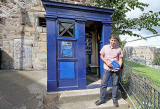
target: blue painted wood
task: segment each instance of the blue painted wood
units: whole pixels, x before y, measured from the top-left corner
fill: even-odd
[[[61,90],[64,88],[66,88],[73,87],[78,88],[77,81],[78,80],[65,79],[64,79],[58,82],[58,88],[56,89]]]
[[[68,10],[67,13],[65,9],[61,9],[51,8],[45,11],[49,13],[45,16],[49,17],[58,16],[60,18],[76,19],[78,19],[83,17],[87,20],[97,21],[101,21],[109,23],[112,23],[111,19],[108,14],[97,13],[95,12],[96,13],[90,12],[80,11],[72,10]],[[49,12],[52,10],[53,10],[53,9],[57,11],[58,12],[53,14]],[[87,17],[84,17],[85,16]]]
[[[68,89],[69,87],[73,87],[78,88],[77,73],[76,73],[77,71],[75,65],[76,67],[76,62],[73,62],[69,61],[71,62],[65,61],[67,62],[63,61],[59,61],[59,65],[58,66],[59,72],[57,72],[58,74],[58,86],[57,90],[62,90],[67,88]],[[63,65],[66,64],[64,65],[66,66],[61,66],[61,63],[63,63]],[[63,73],[67,73],[67,75],[66,75]],[[62,72],[63,74],[61,74]]]
[[[66,63],[75,61],[75,71],[74,69],[75,78],[68,78],[70,79],[62,78],[58,78],[58,86],[57,90],[72,89],[76,88],[78,89],[82,89],[86,88],[86,72],[84,68],[86,67],[85,64],[85,32],[85,25],[84,21],[76,21],[75,26],[75,37],[73,38],[66,38],[60,37],[62,38],[57,38],[58,46],[58,52],[57,59],[58,63],[66,62]],[[61,56],[61,42],[64,41],[69,41],[73,43],[73,57],[65,57]],[[62,76],[63,78],[64,74],[60,75],[61,73],[61,69],[63,69],[65,73],[67,70],[67,68],[61,68],[59,64],[58,69],[59,69],[58,72],[59,77]],[[75,38],[77,40],[72,40]],[[73,75],[73,72],[72,73]]]
[[[103,73],[103,62],[100,57],[100,75],[102,79]],[[101,39],[100,44],[100,51],[102,49],[103,45],[103,41]]]
[[[111,34],[111,28],[110,24],[109,24],[105,22],[106,23],[103,23],[102,33],[102,37],[103,45],[109,44],[109,38]]]
[[[67,40],[76,41],[77,39],[76,38],[68,37],[57,37],[58,40]]]
[[[103,23],[102,38],[102,44],[101,46],[109,42],[108,37],[109,39],[110,33],[110,25],[112,22],[110,16],[115,11],[112,9],[101,8],[93,7],[89,7],[81,5],[69,4],[57,2],[54,2],[50,0],[42,0],[43,4],[44,5],[46,10],[47,26],[47,68],[48,72],[47,79],[47,91],[71,90],[78,89],[82,89],[86,88],[86,66],[85,45],[85,21],[99,21]],[[58,37],[58,21],[70,21],[75,22],[75,37]],[[61,71],[60,63],[64,63],[65,62],[69,62],[74,63],[74,70],[73,72],[72,70],[72,75],[74,71],[74,73],[75,78],[71,78],[65,79],[62,75],[60,79],[60,69]],[[61,42],[64,41],[70,41],[73,43],[72,56],[68,57],[61,54]],[[102,62],[100,62],[100,72],[104,71],[102,70]],[[73,70],[73,64],[72,66],[71,64],[72,68]],[[64,70],[67,71],[67,69]]]
[[[74,79],[75,77],[75,72],[74,69],[75,71],[74,66],[74,62],[60,62],[60,79]]]
[[[57,88],[57,77],[56,73],[53,72],[56,72],[56,48],[57,50],[56,43],[56,37],[52,37],[55,36],[56,36],[56,19],[48,19],[46,23],[47,25],[47,53],[48,51],[47,56],[47,91],[52,91],[52,90]]]
[[[74,62],[79,60],[76,58],[57,58],[57,61],[70,62]]]
[[[77,71],[77,67],[76,62],[77,64],[78,60],[76,57],[75,52],[76,52],[75,48],[77,40],[75,37],[59,37],[58,34],[57,35],[56,37],[57,41],[57,64],[58,62],[57,69],[58,69],[56,73],[57,73],[58,77],[57,84],[57,89],[55,90],[60,90],[69,89],[71,90],[74,86],[74,88],[78,88],[78,87],[77,83],[78,85]],[[72,43],[69,51],[71,52],[68,54],[72,54],[67,56],[66,54],[64,55],[63,51],[64,49],[66,53],[66,50],[65,50],[67,46],[65,47],[63,47],[64,43],[63,45],[64,41],[65,43],[67,42]],[[57,26],[59,22],[70,22],[75,23],[75,20],[69,19],[64,19],[58,18],[57,21]],[[72,75],[65,75],[65,72],[70,72],[68,73]],[[61,64],[62,62],[64,66],[61,66]],[[57,28],[57,33],[58,33],[58,26]],[[67,68],[71,67],[71,69],[69,69]]]
[[[68,9],[69,8],[73,10],[83,10],[89,12],[89,11],[94,12],[104,13],[108,13],[109,15],[113,14],[114,10],[109,8],[101,8],[90,6],[90,7],[78,4],[71,4],[67,3],[57,2],[50,0],[42,0],[43,4],[44,5],[50,7],[48,6],[52,7],[50,6],[58,8],[60,7],[64,9]]]
[[[55,2],[52,1],[52,2],[44,0],[42,0],[44,5],[46,8],[46,17],[50,17],[52,18],[56,16],[58,16],[58,18],[63,18],[74,19],[72,20],[78,19],[76,20],[82,19],[94,21],[101,21],[109,23],[112,23],[110,16],[112,13],[113,15],[114,10],[113,9],[101,8],[93,7],[89,7],[81,5],[70,4]]]
[[[76,51],[77,49],[76,56],[78,60],[77,66],[78,70],[77,68],[78,76],[78,87],[84,89],[82,88],[86,88],[86,61],[85,46],[85,22],[83,21],[77,21],[75,25],[75,32],[76,38],[80,39],[78,40],[77,41],[77,46]]]

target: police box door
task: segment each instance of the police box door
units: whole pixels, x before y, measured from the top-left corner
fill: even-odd
[[[58,19],[57,22],[57,32],[58,30],[57,39],[57,62],[56,60],[57,68],[57,86],[58,90],[80,89],[87,87],[86,86],[86,77],[85,58],[85,23],[81,21]]]

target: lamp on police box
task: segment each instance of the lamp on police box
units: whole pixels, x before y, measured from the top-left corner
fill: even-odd
[[[111,64],[113,65],[113,70],[115,70],[120,67],[119,63],[118,62],[114,60],[114,62],[113,60]]]

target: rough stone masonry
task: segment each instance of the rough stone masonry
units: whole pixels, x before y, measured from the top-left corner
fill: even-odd
[[[9,16],[5,18],[5,16],[0,16],[0,46],[1,52],[0,50],[1,58],[1,69],[7,69],[36,70],[43,70],[47,69],[47,61],[46,32],[46,26],[41,24],[45,24],[44,16],[45,14],[45,10],[43,6],[42,5],[41,0],[32,0],[31,4],[29,8],[24,8],[20,7],[20,4],[16,4],[16,0],[6,0],[1,2],[0,1],[0,5],[4,7],[5,11],[5,13],[9,12]],[[93,3],[92,1],[88,0],[53,0],[60,2],[76,4]]]

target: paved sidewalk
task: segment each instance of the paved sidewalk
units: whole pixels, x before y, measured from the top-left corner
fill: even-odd
[[[45,93],[46,89],[46,81],[47,75],[46,71],[26,71],[8,70],[0,70],[0,109],[42,109],[43,107],[43,94]]]

